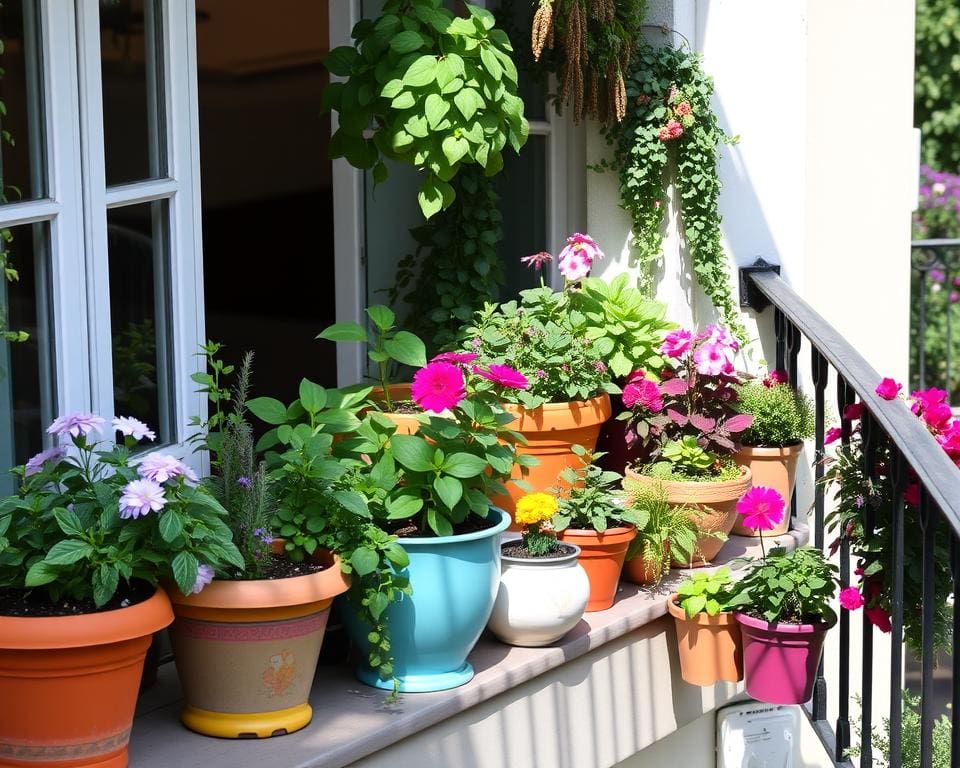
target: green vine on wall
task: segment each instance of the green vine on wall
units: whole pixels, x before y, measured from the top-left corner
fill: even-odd
[[[440,349],[456,341],[460,329],[471,320],[476,310],[495,300],[504,281],[503,266],[498,249],[502,236],[500,198],[493,185],[479,168],[467,167],[455,178],[456,198],[452,206],[411,232],[418,244],[416,251],[401,260],[390,298],[392,304],[400,298],[414,308],[406,322],[406,327],[427,338],[432,348]]]
[[[719,208],[720,183],[718,169],[719,145],[737,141],[724,133],[710,104],[714,81],[702,69],[699,55],[683,49],[645,46],[634,57],[627,79],[627,118],[620,124],[607,126],[604,137],[614,148],[614,160],[602,163],[601,168],[616,169],[619,175],[621,206],[630,213],[633,221],[633,245],[641,272],[641,288],[652,295],[653,273],[662,258],[663,229],[668,205],[668,188],[671,180],[679,196],[682,231],[689,248],[697,281],[732,332],[742,339],[745,334],[732,287],[728,260],[722,245]]]

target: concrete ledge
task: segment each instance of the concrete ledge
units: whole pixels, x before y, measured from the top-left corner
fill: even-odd
[[[674,670],[676,652],[663,656],[669,648],[666,620],[632,638],[630,634],[666,615],[665,598],[686,574],[675,570],[655,591],[621,582],[616,603],[607,611],[588,614],[557,646],[535,649],[506,646],[485,634],[469,658],[478,673],[470,683],[452,691],[402,695],[397,704],[385,705],[385,693],[359,684],[346,666],[319,668],[310,700],[315,712],[312,724],[296,734],[262,741],[233,741],[208,738],[189,732],[179,723],[180,691],[172,663],[161,668],[158,683],[141,697],[130,745],[131,765],[140,768],[232,768],[258,764],[275,768],[341,768],[362,759],[367,766],[373,754],[385,749],[384,759],[395,751],[389,747],[463,713],[468,720],[478,723],[537,692],[569,687],[568,672],[592,684],[593,671],[612,668],[602,657],[638,653],[632,646],[642,639],[657,638],[656,665],[647,651],[643,652],[649,674],[639,680],[628,671],[636,665],[617,662],[618,675],[604,674],[608,686],[621,677],[630,690],[629,717],[610,734],[618,747],[602,754],[599,748],[576,764],[580,768],[613,764],[737,695],[736,685],[702,690],[684,684]],[[465,742],[454,740],[461,750],[455,763],[446,748],[434,754],[439,763],[422,757],[421,768],[431,765],[568,765],[567,757],[555,762],[531,763],[487,762],[464,754]],[[717,563],[761,553],[756,539],[730,537]],[[678,691],[683,707],[664,720],[647,708],[656,699],[656,711],[675,710],[663,698],[668,690]],[[805,527],[775,540],[791,548],[807,541],[809,531]],[[478,754],[507,756],[508,745],[485,744],[473,744]],[[548,719],[542,723],[542,736],[557,739],[557,725]],[[650,729],[628,735],[644,717],[653,718]],[[518,688],[553,670],[558,670],[530,687]],[[586,665],[569,665],[589,653]],[[503,725],[502,741],[514,730]],[[619,710],[627,706],[621,690]],[[606,730],[618,723],[616,718],[605,725]],[[501,702],[491,701],[508,693]]]

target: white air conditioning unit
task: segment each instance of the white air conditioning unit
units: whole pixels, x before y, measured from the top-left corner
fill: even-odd
[[[756,702],[746,702],[721,709],[717,715],[717,768],[798,768],[802,765],[799,745],[802,712],[798,706],[767,705]]]

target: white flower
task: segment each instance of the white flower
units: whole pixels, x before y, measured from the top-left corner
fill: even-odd
[[[136,440],[141,440],[145,438],[151,441],[155,440],[156,436],[154,431],[150,430],[144,422],[132,417],[115,417],[112,422],[115,431],[119,431],[123,435],[132,437]]]
[[[119,502],[120,517],[125,519],[136,518],[161,510],[166,504],[163,488],[152,480],[143,479],[132,481],[125,486]]]

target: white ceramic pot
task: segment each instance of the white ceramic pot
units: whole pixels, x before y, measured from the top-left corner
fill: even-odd
[[[488,627],[502,642],[512,645],[533,647],[546,646],[559,640],[579,622],[585,610],[590,592],[590,584],[586,573],[578,562],[580,551],[578,546],[567,543],[575,552],[544,558],[517,558],[501,554],[501,583]],[[502,543],[502,548],[517,545],[517,541]]]

